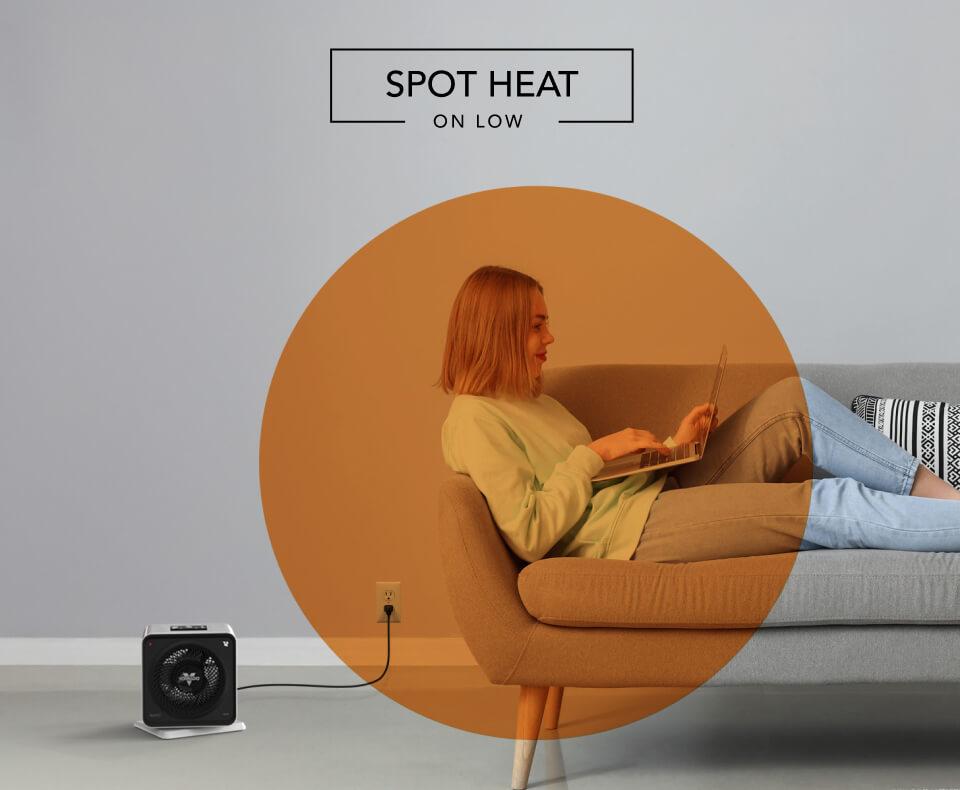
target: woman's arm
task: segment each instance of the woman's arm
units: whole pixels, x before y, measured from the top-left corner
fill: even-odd
[[[505,424],[491,417],[472,416],[444,427],[444,443],[448,464],[457,471],[467,472],[485,497],[494,519],[511,549],[519,557],[528,562],[542,558],[583,515],[592,497],[592,476],[600,471],[605,462],[596,452],[585,445],[577,445],[566,459],[556,464],[547,480],[538,482],[531,464],[519,440]]]

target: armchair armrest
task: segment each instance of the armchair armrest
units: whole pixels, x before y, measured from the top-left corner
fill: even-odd
[[[525,564],[511,552],[502,539],[482,494],[467,474],[451,473],[441,482],[439,508],[440,552],[452,609],[467,645],[487,678],[494,684],[506,684],[538,622],[524,608],[517,588],[517,575]]]

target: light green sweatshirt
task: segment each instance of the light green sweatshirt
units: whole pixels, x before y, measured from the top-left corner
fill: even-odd
[[[445,463],[454,471],[468,474],[485,497],[493,517],[508,545],[517,556],[528,562],[547,557],[571,556],[630,560],[637,546],[651,506],[665,484],[667,471],[644,472],[595,483],[590,480],[605,464],[600,455],[586,445],[593,441],[588,431],[562,404],[545,394],[526,400],[461,394],[455,396],[442,428],[442,446]],[[672,436],[663,442],[674,447]]]

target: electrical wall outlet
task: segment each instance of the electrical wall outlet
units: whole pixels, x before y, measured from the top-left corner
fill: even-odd
[[[384,605],[391,604],[394,608],[389,620],[392,625],[401,622],[400,582],[377,582],[376,587],[377,609],[377,623],[387,623],[387,617],[384,611]]]

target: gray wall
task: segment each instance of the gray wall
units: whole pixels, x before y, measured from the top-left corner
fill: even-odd
[[[957,361],[955,306],[960,289],[958,201],[960,106],[955,100],[960,4],[953,2],[490,2],[458,5],[447,2],[1,2],[0,7],[0,298],[3,428],[0,443],[0,636],[112,636],[136,633],[148,622],[204,618],[227,619],[244,635],[312,634],[279,574],[262,520],[258,489],[258,436],[264,400],[277,357],[299,314],[333,271],[370,238],[415,211],[458,194],[505,185],[554,184],[601,191],[644,205],[687,228],[731,263],[763,299],[800,362]],[[437,132],[425,129],[327,124],[327,49],[332,46],[459,46],[634,46],[637,52],[636,125],[565,127],[543,133]]]

